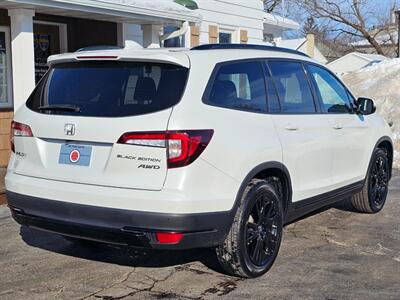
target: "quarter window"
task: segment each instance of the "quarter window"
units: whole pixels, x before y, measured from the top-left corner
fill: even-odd
[[[352,109],[351,108],[352,106],[346,88],[328,71],[324,69],[314,65],[309,65],[308,68],[309,72],[312,76],[315,82],[320,98],[322,102],[324,111],[330,113],[350,113]]]
[[[266,94],[265,89],[264,74],[262,66],[260,62],[250,61],[252,62],[241,62],[226,64],[218,67],[209,93],[208,99],[205,100],[206,103],[218,106],[241,110],[259,112],[266,112]]]
[[[284,61],[271,61],[269,64],[274,82],[276,86],[280,100],[282,113],[311,113],[316,112],[316,110],[310,86],[301,63]]]

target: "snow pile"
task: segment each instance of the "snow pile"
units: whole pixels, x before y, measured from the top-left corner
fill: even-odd
[[[392,130],[394,135],[395,151],[394,165],[396,168],[400,168],[400,59],[391,59],[362,69],[352,73],[345,74],[342,78],[349,87],[356,97],[363,97],[372,98],[375,102],[378,112],[384,117],[388,124],[392,124]]]
[[[114,4],[118,4],[144,9],[160,10],[161,11],[165,10],[166,11],[171,11],[189,14],[195,14],[192,11],[179,4],[174,2],[174,0],[118,0],[101,0],[101,2],[109,2]]]

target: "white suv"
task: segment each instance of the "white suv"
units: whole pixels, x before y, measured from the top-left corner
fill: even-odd
[[[390,129],[384,120],[376,114],[372,100],[364,98],[356,100],[340,80],[327,69],[301,53],[287,49],[250,45],[204,45],[188,50],[149,50],[115,49],[83,51],[55,56],[49,59],[50,70],[39,83],[24,106],[17,111],[12,127],[12,154],[6,178],[7,198],[14,218],[20,224],[58,233],[68,238],[92,240],[121,245],[159,249],[185,249],[199,247],[215,247],[220,263],[228,273],[245,277],[256,277],[266,272],[272,265],[278,253],[284,225],[314,210],[351,196],[354,207],[361,212],[375,213],[381,210],[387,196],[392,164],[393,150]]]

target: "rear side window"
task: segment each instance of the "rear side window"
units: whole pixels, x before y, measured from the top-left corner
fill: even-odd
[[[256,112],[266,112],[266,94],[263,68],[261,62],[251,61],[246,62],[234,62],[217,66],[214,74],[208,87],[208,92],[204,100],[205,103],[217,106],[240,110]]]
[[[188,75],[188,68],[168,64],[123,62],[85,62],[83,63],[68,63],[54,66],[36,88],[27,102],[27,106],[31,109],[40,113],[100,117],[117,117],[132,116],[155,112],[171,107],[179,102],[183,94]],[[79,108],[74,111],[67,109],[56,109],[61,106]]]
[[[317,111],[314,103],[313,97],[309,83],[301,63],[285,61],[270,61],[269,64],[274,82],[279,96],[281,107],[281,113],[312,113]]]

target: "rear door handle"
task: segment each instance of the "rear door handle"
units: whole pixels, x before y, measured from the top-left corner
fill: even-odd
[[[339,123],[336,123],[333,127],[334,129],[339,130],[343,129],[343,125]]]
[[[293,124],[287,124],[285,127],[286,130],[291,131],[295,131],[299,130],[298,126],[297,126]]]

